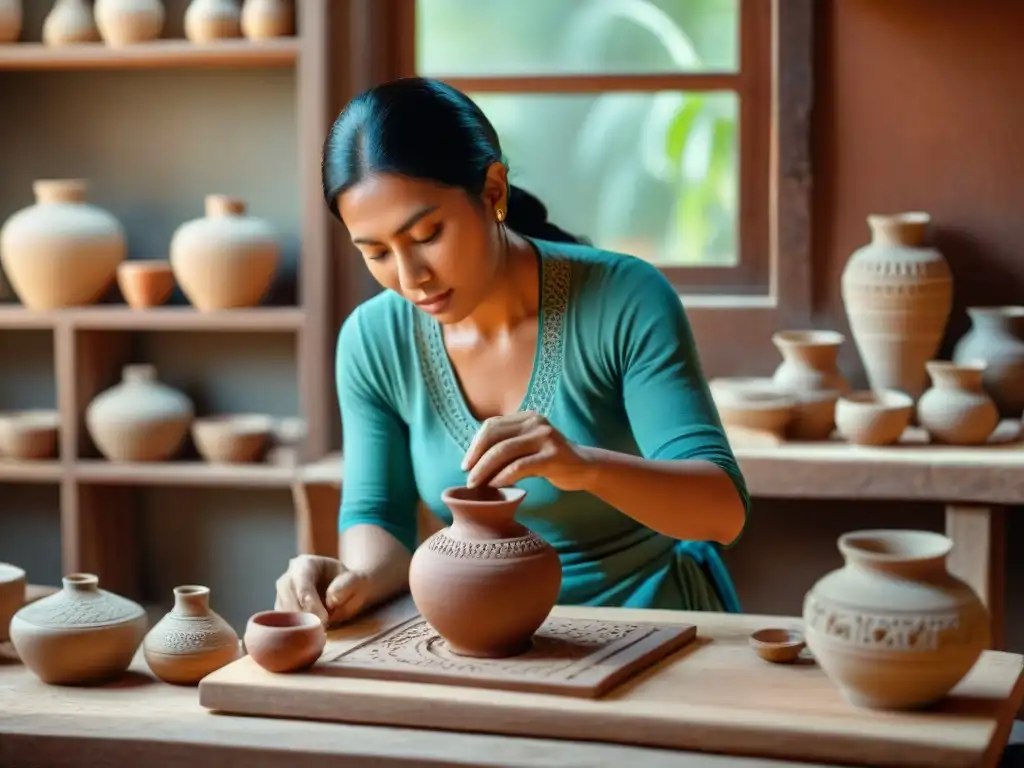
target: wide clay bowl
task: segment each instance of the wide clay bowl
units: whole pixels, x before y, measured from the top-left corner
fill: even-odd
[[[852,444],[868,446],[882,446],[896,443],[910,423],[915,403],[910,396],[898,390],[853,391],[837,400],[835,416],[837,431],[845,439]]]
[[[127,304],[134,309],[142,309],[162,305],[170,296],[176,284],[169,260],[132,260],[119,264],[117,271],[117,283]]]
[[[57,452],[59,416],[55,410],[28,410],[0,413],[0,457],[17,460],[37,460],[53,458]]]
[[[249,463],[259,459],[267,445],[273,430],[273,421],[269,416],[257,414],[226,414],[196,418],[191,425],[192,438],[200,455],[206,460],[212,463]]]
[[[775,386],[770,378],[742,377],[715,378],[709,384],[710,391],[724,426],[771,433],[782,436],[794,418],[797,402],[795,397]]]
[[[285,673],[299,671],[313,665],[319,658],[326,644],[326,631],[319,618],[310,612],[271,611],[258,612],[249,619],[243,639],[247,653],[263,668],[273,673]]]

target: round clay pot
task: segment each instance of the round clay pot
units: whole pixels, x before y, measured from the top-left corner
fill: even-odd
[[[184,25],[187,39],[195,43],[206,43],[221,39],[237,38],[241,36],[241,12],[237,0],[192,0],[185,12]]]
[[[86,0],[57,0],[43,22],[42,39],[45,44],[51,46],[71,45],[96,42],[100,40],[99,33],[94,20],[93,9]]]
[[[770,433],[782,438],[793,420],[797,402],[792,394],[781,391],[770,379],[750,377],[722,377],[709,381],[709,388],[721,419],[724,426]]]
[[[117,267],[126,257],[125,234],[117,219],[107,212],[85,202],[87,183],[79,180],[34,181],[36,204],[12,214],[0,230],[0,262],[14,290],[24,305],[32,310],[46,310],[93,303],[102,296],[114,279]]]
[[[104,42],[111,46],[122,46],[158,39],[163,31],[165,13],[162,0],[95,0],[94,15],[97,27]]]
[[[443,491],[442,500],[452,513],[453,523],[425,540],[413,555],[409,574],[410,594],[421,615],[458,655],[487,658],[509,657],[526,651],[532,646],[532,637],[547,618],[560,593],[562,577],[560,561],[554,549],[539,536],[513,519],[526,491],[517,488],[457,487]]]
[[[117,281],[123,297],[128,305],[134,309],[142,309],[162,305],[167,301],[174,289],[174,275],[168,260],[130,260],[119,264],[117,272]]]
[[[17,42],[21,33],[23,18],[22,0],[0,0],[0,44]]]
[[[186,585],[174,588],[174,606],[148,633],[143,642],[144,656],[152,672],[164,682],[181,685],[196,685],[205,676],[240,657],[241,651],[238,635],[224,619],[210,608],[210,589],[199,585]]]
[[[312,666],[319,658],[326,644],[326,629],[315,614],[305,612],[263,611],[249,618],[244,636],[244,644],[247,652],[257,664],[268,671],[276,673],[295,672]]]
[[[256,461],[268,444],[274,422],[269,416],[254,414],[204,416],[195,420],[191,428],[193,440],[200,455],[209,462],[218,463],[244,463]]]
[[[11,641],[24,665],[45,683],[68,685],[103,682],[126,672],[146,632],[147,618],[144,609],[133,601],[99,588],[97,576],[90,574],[72,574],[63,578],[63,590],[24,606],[12,618],[10,626]]]
[[[53,458],[57,454],[59,425],[59,416],[56,410],[28,410],[0,413],[0,456],[16,460],[41,460]]]
[[[922,211],[887,215],[872,215],[867,218],[873,235],[871,243],[855,251],[846,264],[842,277],[842,296],[853,337],[866,371],[871,389],[898,389],[917,399],[926,386],[925,363],[936,356],[952,309],[953,279],[948,263],[939,251],[925,244],[931,221],[930,215]]]
[[[194,414],[194,406],[186,395],[159,382],[155,367],[150,365],[127,365],[123,370],[121,383],[99,394],[86,409],[86,425],[89,433],[100,452],[110,461],[123,462],[165,461],[176,454],[187,436]]]
[[[172,236],[170,257],[176,280],[186,296],[196,309],[203,311],[256,306],[272,285],[280,257],[280,249],[274,229],[266,221],[245,215],[245,202],[222,195],[211,195],[206,198],[206,217],[183,223]]]
[[[820,579],[806,595],[803,611],[807,644],[823,671],[852,704],[877,709],[910,709],[938,702],[968,673],[990,641],[988,613],[979,598],[967,584],[947,572],[946,559],[953,541],[938,533],[908,530],[867,530],[843,534],[838,543],[846,565]]]
[[[245,0],[241,14],[241,31],[246,38],[253,40],[269,39],[293,35],[294,30],[294,10],[289,0]]]
[[[917,404],[917,420],[934,441],[954,445],[977,445],[986,442],[999,424],[999,413],[991,397],[984,391],[982,381],[986,365],[983,361],[966,362],[959,364],[947,361],[934,360],[927,363],[927,369],[934,385],[923,394]]]
[[[0,642],[6,642],[9,638],[9,628],[11,620],[15,613],[24,605],[27,585],[26,572],[17,566],[0,562]]]
[[[882,446],[896,443],[909,425],[914,411],[914,403],[908,394],[895,390],[849,392],[838,400],[835,413],[838,434],[851,444],[867,446]]]
[[[829,439],[835,427],[835,406],[840,395],[849,391],[849,384],[840,372],[837,363],[838,350],[846,338],[840,333],[828,330],[795,330],[776,333],[772,338],[783,359],[773,375],[773,383],[781,390],[792,394],[796,400],[792,420],[788,427],[788,435],[791,439],[812,441]]]
[[[966,310],[972,321],[972,328],[956,345],[952,357],[954,362],[960,363],[984,359],[986,367],[983,377],[983,387],[995,402],[1002,416],[1009,418],[1020,418],[1024,410],[1024,306],[1003,306],[999,307],[971,307]]]

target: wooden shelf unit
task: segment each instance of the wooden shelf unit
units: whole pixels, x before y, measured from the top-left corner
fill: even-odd
[[[263,307],[204,313],[189,307],[178,291],[166,306],[136,312],[122,303],[116,288],[97,305],[42,312],[29,310],[0,290],[0,369],[15,374],[15,384],[0,382],[0,410],[56,407],[62,416],[58,459],[41,462],[0,461],[0,498],[7,484],[57,484],[59,491],[61,571],[97,573],[106,588],[141,599],[139,504],[145,488],[285,490],[291,486],[295,468],[270,464],[216,466],[198,460],[188,445],[181,461],[147,464],[114,464],[102,460],[86,431],[83,414],[95,395],[118,382],[124,364],[153,362],[167,384],[186,376],[202,378],[206,364],[223,378],[214,404],[197,402],[197,412],[255,411],[305,419],[307,436],[296,458],[315,459],[327,453],[335,440],[332,348],[336,322],[330,303],[334,273],[330,258],[329,217],[320,193],[320,149],[331,119],[329,81],[332,0],[297,0],[296,36],[268,41],[231,40],[199,46],[181,38],[186,0],[167,0],[166,39],[117,49],[99,43],[52,48],[37,42],[50,3],[26,3],[23,42],[0,45],[0,97],[19,117],[0,128],[0,159],[6,174],[0,185],[0,223],[32,201],[31,181],[36,178],[85,178],[90,182],[89,200],[118,216],[128,234],[129,258],[151,258],[164,252],[175,226],[202,213],[203,194],[234,193],[247,200],[252,215],[267,217],[282,233],[283,267]],[[0,502],[0,540],[4,530],[4,504]],[[66,129],[75,113],[74,131]]]

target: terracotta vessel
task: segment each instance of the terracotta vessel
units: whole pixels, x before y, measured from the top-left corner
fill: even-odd
[[[147,617],[142,607],[133,601],[99,588],[97,576],[90,574],[72,574],[63,577],[63,590],[21,608],[12,619],[10,629],[12,643],[25,666],[46,683],[68,685],[104,682],[126,671],[146,633]]]
[[[0,0],[0,43],[12,43],[18,41],[21,33],[23,18],[22,0]]]
[[[273,429],[273,421],[269,416],[256,414],[239,414],[202,417],[195,420],[191,426],[192,437],[198,452],[206,460],[213,463],[243,463],[256,461],[261,455],[269,442]]]
[[[149,41],[159,38],[163,29],[165,18],[165,11],[161,0],[95,0],[94,15],[97,26],[103,41],[112,46],[120,46]]]
[[[994,400],[1002,416],[1009,418],[1020,418],[1024,412],[1024,306],[1004,306],[1000,307],[971,307],[966,310],[972,321],[972,328],[956,345],[952,357],[954,362],[960,363],[983,359],[986,364],[983,380],[984,389]]]
[[[209,195],[205,202],[206,217],[184,223],[174,233],[170,247],[172,267],[178,284],[196,309],[203,311],[256,306],[272,285],[280,257],[280,249],[274,228],[264,220],[247,215],[244,201],[222,195]]]
[[[835,413],[837,430],[841,437],[853,445],[874,446],[888,445],[897,443],[909,425],[914,412],[914,402],[910,396],[897,390],[867,391],[850,392],[838,400]]]
[[[765,432],[783,439],[795,415],[797,404],[795,396],[780,390],[770,379],[753,377],[723,377],[710,380],[709,388],[724,427]]]
[[[930,215],[921,211],[887,215],[868,216],[873,242],[853,252],[842,274],[842,296],[854,340],[867,373],[871,389],[898,389],[918,399],[926,384],[925,363],[936,356],[951,312],[953,291],[952,273],[943,255],[936,249],[925,245],[931,220]]]
[[[318,660],[326,644],[326,630],[317,616],[307,612],[263,611],[252,616],[248,622],[244,636],[244,642],[247,653],[263,668],[274,673],[296,672],[309,667]]]
[[[411,597],[422,616],[447,643],[454,654],[495,659],[519,654],[531,648],[533,636],[547,618],[561,591],[561,564],[554,549],[539,536],[513,519],[526,491],[517,488],[457,487],[443,491],[442,500],[452,513],[453,523],[425,540],[413,555],[409,575]]]
[[[294,31],[294,8],[289,0],[245,0],[241,14],[241,29],[244,36],[252,40],[268,39],[292,35]]]
[[[917,405],[917,420],[935,442],[957,445],[976,445],[986,442],[999,424],[998,410],[993,400],[983,389],[982,380],[986,365],[983,361],[967,362],[958,364],[947,361],[936,360],[927,362],[927,369],[934,385],[923,394]]]
[[[42,40],[46,45],[55,46],[94,42],[100,41],[99,33],[94,20],[93,11],[87,0],[57,0],[43,22]]]
[[[953,541],[938,533],[908,530],[869,530],[846,533],[837,540],[846,565],[820,579],[806,595],[803,612],[807,644],[821,668],[852,704],[877,709],[909,709],[929,705],[943,698],[970,670],[990,642],[988,613],[977,595],[965,583],[947,572],[946,559]]]
[[[186,38],[195,43],[208,43],[219,39],[236,38],[241,35],[241,12],[237,0],[192,0],[185,12],[184,23]]]
[[[197,685],[203,677],[240,657],[241,651],[238,635],[223,618],[210,608],[210,588],[198,585],[186,585],[174,588],[174,607],[148,633],[143,642],[144,656],[152,672],[164,682],[181,685]]]
[[[27,585],[26,572],[17,566],[0,562],[0,642],[6,642],[9,638],[9,628],[12,617],[24,605]]]
[[[837,360],[839,348],[846,338],[840,333],[827,330],[796,330],[776,333],[771,339],[784,359],[773,374],[773,383],[781,390],[792,394],[797,401],[792,422],[789,426],[789,437],[799,440],[824,440],[830,436],[835,426],[835,406],[839,396],[849,391],[849,384],[838,369]]]
[[[39,460],[50,459],[56,456],[58,447],[59,415],[56,410],[28,410],[0,413],[0,457],[17,460]]]
[[[159,382],[155,366],[135,364],[124,366],[121,383],[100,393],[87,407],[85,420],[88,431],[97,448],[108,460],[120,462],[163,461],[172,458],[183,444],[194,416],[194,407],[190,399],[183,393]]]
[[[37,204],[13,213],[0,230],[0,262],[15,292],[26,307],[35,310],[46,310],[94,303],[108,288],[114,279],[118,265],[125,259],[127,247],[124,230],[116,218],[106,211],[86,202],[87,182],[80,180],[40,180],[33,183]]]
[[[121,263],[117,271],[117,282],[126,303],[134,309],[143,309],[161,305],[167,301],[174,289],[174,276],[168,260],[132,260]]]

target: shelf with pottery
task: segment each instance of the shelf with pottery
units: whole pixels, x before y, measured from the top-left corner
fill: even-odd
[[[266,306],[200,312],[189,306],[132,307],[128,305],[101,304],[87,307],[43,311],[31,310],[19,305],[0,305],[0,329],[50,329],[61,327],[82,330],[195,331],[296,332],[302,329],[306,319],[306,311],[300,307]]]
[[[265,462],[241,463],[214,463],[199,461],[148,462],[112,462],[104,460],[79,460],[72,465],[73,476],[80,482],[107,485],[253,488],[290,488],[295,476],[295,469],[287,465],[277,465]]]

